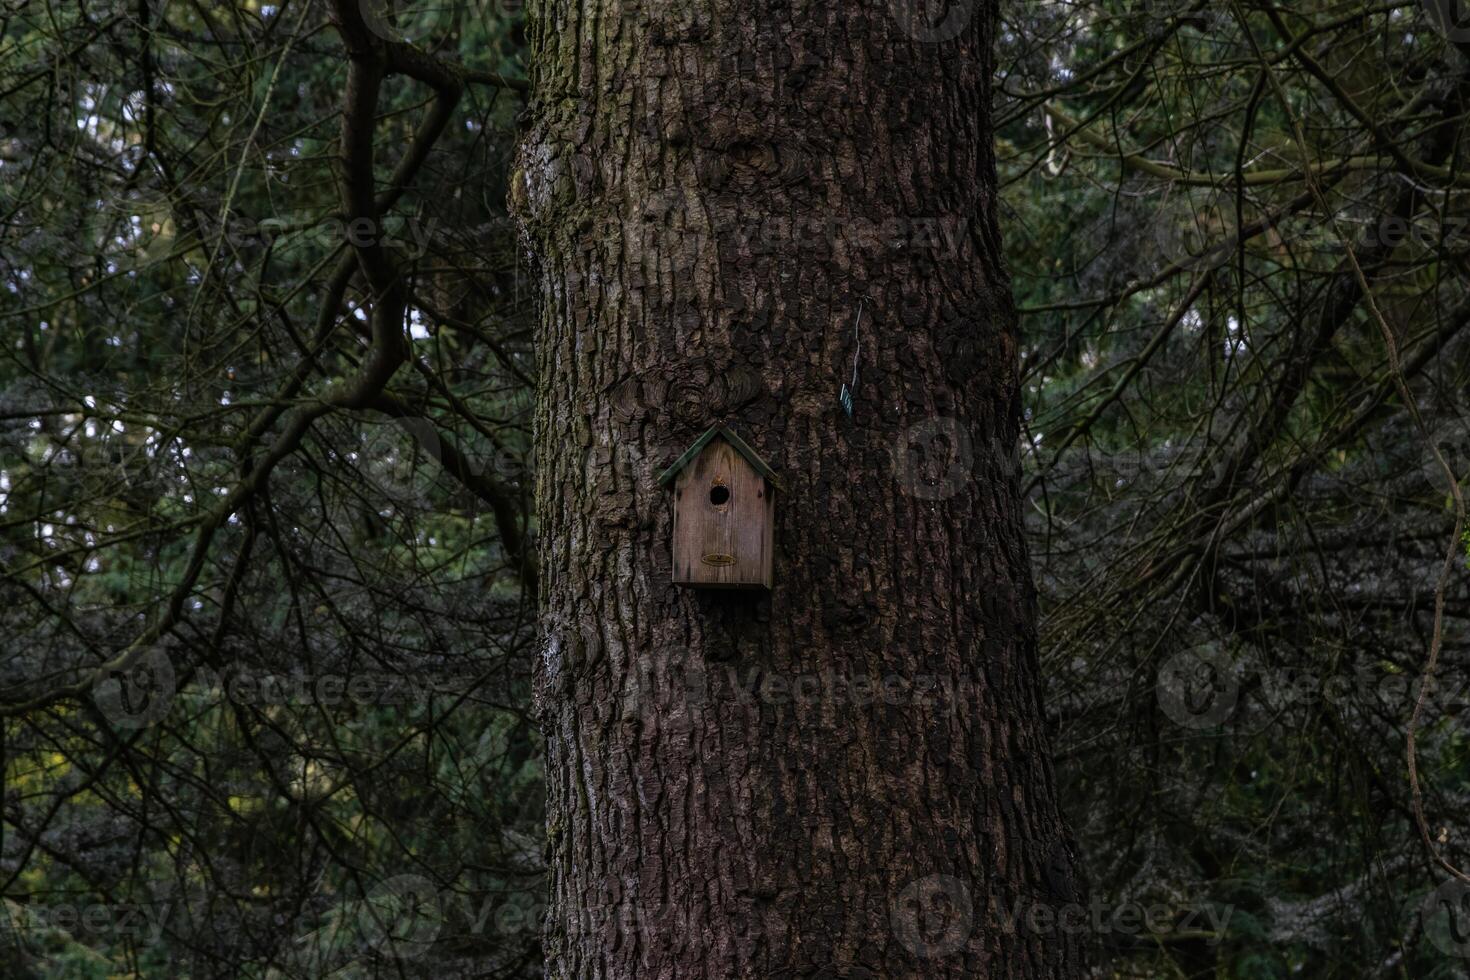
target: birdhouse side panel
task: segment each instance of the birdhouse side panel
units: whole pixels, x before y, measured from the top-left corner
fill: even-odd
[[[771,587],[774,506],[773,493],[766,480],[728,443],[716,439],[676,477],[674,500],[674,582],[694,586],[738,588]]]

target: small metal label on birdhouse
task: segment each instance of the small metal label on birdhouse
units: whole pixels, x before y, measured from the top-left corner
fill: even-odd
[[[673,583],[706,588],[771,588],[773,578],[774,502],[778,482],[773,471],[746,443],[724,426],[717,424],[703,434],[660,478],[659,484],[673,488]]]

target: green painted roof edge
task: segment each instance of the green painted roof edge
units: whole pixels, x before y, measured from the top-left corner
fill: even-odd
[[[666,486],[680,470],[690,463],[715,435],[719,433],[722,426],[717,424],[709,428],[669,467],[659,476],[658,483],[662,486]]]
[[[659,486],[667,486],[679,472],[693,460],[708,444],[717,435],[724,439],[751,464],[753,468],[777,489],[782,489],[779,479],[769,465],[741,438],[723,424],[715,424],[708,429],[669,467],[658,478]]]

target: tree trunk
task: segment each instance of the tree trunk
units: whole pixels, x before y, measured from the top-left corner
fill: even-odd
[[[511,195],[534,252],[544,300],[540,324],[537,494],[545,641],[537,671],[537,702],[547,740],[549,896],[545,938],[549,978],[1061,977],[1080,974],[1077,917],[1057,913],[1081,897],[1053,788],[1035,658],[1034,593],[1022,536],[1016,448],[1019,404],[1015,318],[999,250],[990,116],[993,2],[951,9],[938,24],[916,18],[908,2],[689,0],[577,3],[532,3],[533,97]],[[725,421],[777,470],[775,587],[769,592],[698,591],[671,585],[672,498],[656,484],[660,471],[714,421]],[[857,364],[851,415],[838,399]]]

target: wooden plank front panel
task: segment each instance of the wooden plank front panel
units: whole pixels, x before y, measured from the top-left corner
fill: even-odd
[[[680,584],[716,587],[770,587],[773,501],[765,480],[726,442],[717,439],[680,473],[675,482],[674,581]],[[710,493],[715,486],[724,486],[730,495],[728,501],[719,505],[712,503]],[[721,564],[728,557],[734,562]]]

